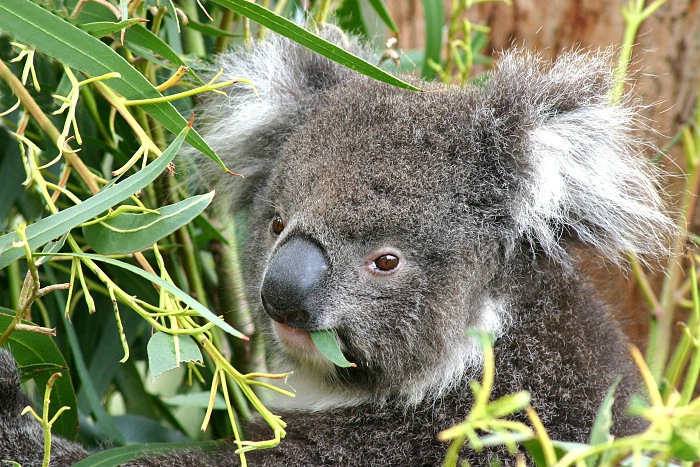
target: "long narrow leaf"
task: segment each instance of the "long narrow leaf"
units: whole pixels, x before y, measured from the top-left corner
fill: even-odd
[[[0,5],[0,28],[18,41],[34,46],[37,50],[55,58],[66,65],[81,71],[92,77],[100,76],[110,72],[119,72],[122,78],[111,79],[108,84],[117,92],[129,99],[157,98],[162,96],[148,80],[115,51],[106,44],[84,31],[55,15],[29,0],[1,0]],[[143,109],[170,131],[177,134],[186,124],[185,120],[170,102],[164,102],[157,104],[144,105]],[[210,157],[223,167],[223,163],[203,139],[193,130],[186,139],[193,147]]]
[[[99,452],[90,456],[75,464],[74,467],[116,467],[132,460],[137,457],[162,453],[171,454],[178,449],[190,449],[197,448],[206,451],[214,448],[219,444],[213,441],[199,441],[201,442],[179,443],[154,443],[130,445]]]
[[[247,0],[214,0],[215,2],[236,12],[282,35],[291,39],[307,48],[360,73],[400,88],[416,91],[420,91],[420,89],[395,77],[364,60],[329,42],[315,35],[287,19],[282,17],[263,7]]]
[[[99,223],[83,227],[83,235],[95,252],[102,254],[121,254],[130,253],[147,248],[177,229],[190,222],[208,206],[214,195],[214,191],[207,194],[194,196],[174,204],[157,209],[157,213],[150,212],[142,213],[124,213]]]
[[[442,43],[444,20],[444,8],[442,0],[422,0],[426,32],[425,43],[425,51],[421,73],[421,77],[425,79],[431,79],[435,77],[436,73],[434,69],[429,66],[430,59],[435,63],[439,64],[441,60],[440,54],[442,49]]]
[[[399,31],[384,3],[382,0],[369,0],[370,4],[380,18],[384,23],[393,33],[398,34]]]
[[[214,324],[221,329],[235,337],[248,340],[248,337],[235,329],[230,325],[214,314],[195,299],[171,283],[155,275],[137,267],[122,261],[107,257],[93,254],[81,253],[61,253],[54,256],[75,257],[89,259],[98,262],[106,263],[129,271],[167,290],[174,296],[190,307],[198,314]]]
[[[45,218],[26,227],[26,235],[30,249],[34,250],[48,242],[65,234],[78,225],[87,221],[139,191],[161,174],[176,155],[190,128],[186,126],[161,156],[142,170],[123,181],[99,192],[82,203],[71,207]],[[12,244],[20,241],[19,236],[15,231],[0,237],[0,270],[26,254],[21,246],[16,246]]]
[[[126,31],[125,38],[127,42],[132,42],[148,49],[160,55],[174,63],[180,66],[184,66],[185,64],[178,54],[165,42],[149,30],[141,26],[130,28]]]

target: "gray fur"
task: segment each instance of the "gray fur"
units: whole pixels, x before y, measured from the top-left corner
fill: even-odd
[[[640,421],[624,416],[626,404],[638,385],[624,335],[608,309],[576,269],[575,249],[621,265],[628,251],[651,258],[667,253],[663,245],[673,230],[656,190],[655,171],[639,154],[632,135],[634,112],[607,102],[612,79],[607,54],[565,54],[551,67],[525,51],[507,53],[482,87],[450,87],[423,94],[400,90],[351,72],[279,37],[248,50],[219,57],[225,80],[243,76],[255,82],[259,98],[246,85],[235,85],[228,100],[210,96],[200,107],[200,131],[229,167],[247,178],[228,177],[204,157],[201,161],[201,180],[237,212],[247,212],[249,235],[245,254],[249,298],[268,342],[273,369],[294,372],[288,383],[297,389],[297,399],[275,401],[288,426],[287,435],[278,448],[248,454],[252,465],[439,465],[447,447],[434,439],[438,432],[463,420],[473,402],[467,381],[481,374],[481,352],[464,330],[475,327],[495,335],[496,370],[495,397],[521,390],[531,391],[533,404],[554,439],[585,442],[602,397],[618,376],[623,377],[614,409],[615,433],[625,435],[641,428]],[[315,352],[285,344],[261,303],[261,285],[279,250],[301,238],[321,249],[327,263],[314,293],[312,330],[331,328],[337,333],[347,358],[359,366],[348,369],[336,368]],[[215,454],[190,451],[170,456],[140,459],[133,465],[236,465],[232,446],[223,445]],[[462,457],[481,466],[498,457],[513,462],[502,449],[479,453],[463,450]],[[376,273],[374,260],[387,252],[399,257],[401,267],[386,274]],[[272,436],[266,426],[251,424],[245,434],[254,440]],[[280,215],[287,223],[278,237],[271,234],[271,220]]]

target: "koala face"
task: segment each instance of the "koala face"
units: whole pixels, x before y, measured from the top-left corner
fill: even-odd
[[[377,394],[398,393],[410,388],[409,398],[448,384],[479,358],[464,330],[470,327],[496,332],[501,330],[495,315],[501,313],[488,291],[502,257],[496,237],[481,229],[477,190],[471,190],[469,179],[475,177],[474,145],[463,144],[465,135],[472,135],[470,118],[452,126],[445,118],[436,118],[435,109],[451,105],[461,107],[455,111],[476,117],[468,92],[458,96],[438,93],[408,94],[387,86],[378,88],[361,80],[342,87],[322,101],[285,144],[265,186],[259,192],[253,208],[253,231],[248,253],[253,292],[261,305],[261,321],[270,338],[279,368],[300,366],[320,368],[327,383]],[[334,329],[347,358],[359,366],[347,369],[336,368],[312,346],[308,331]]]

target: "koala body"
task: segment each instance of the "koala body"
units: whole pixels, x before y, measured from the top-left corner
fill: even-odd
[[[637,381],[622,331],[585,277],[577,273],[577,253],[584,251],[621,265],[627,253],[654,255],[664,252],[664,241],[672,229],[656,190],[653,169],[635,150],[632,135],[633,112],[608,102],[613,79],[606,54],[566,54],[549,66],[530,53],[507,53],[481,87],[440,87],[419,83],[431,92],[415,93],[382,84],[341,67],[283,39],[273,38],[248,52],[220,57],[226,78],[250,77],[261,96],[241,84],[226,103],[213,97],[201,105],[205,136],[230,167],[247,175],[243,181],[221,178],[213,162],[204,167],[203,176],[236,211],[247,211],[249,234],[245,255],[249,293],[275,369],[294,372],[288,383],[297,389],[297,398],[280,402],[290,430],[278,449],[250,453],[252,462],[303,465],[437,465],[447,449],[435,440],[436,433],[463,420],[473,401],[467,381],[480,376],[482,354],[468,328],[493,334],[496,360],[495,397],[522,390],[531,391],[533,405],[554,438],[585,442],[602,398],[618,377],[622,377],[615,410],[616,434],[633,433],[642,423],[622,415]],[[355,368],[337,368],[312,347],[308,331],[333,329],[348,360],[357,363]],[[504,452],[464,453],[464,458],[481,463]],[[261,439],[270,435],[254,429],[246,434]]]
[[[297,398],[277,401],[277,410],[289,426],[279,447],[247,454],[251,465],[439,465],[448,447],[435,439],[438,432],[464,420],[473,402],[468,382],[481,374],[482,353],[474,337],[465,332],[471,328],[493,334],[496,368],[493,398],[525,389],[532,394],[532,404],[554,439],[585,442],[604,393],[622,376],[614,409],[615,433],[626,434],[642,428],[640,421],[623,416],[629,396],[638,388],[625,337],[608,309],[576,267],[580,251],[621,265],[625,254],[660,255],[672,228],[656,190],[653,169],[636,153],[631,135],[633,112],[608,103],[612,77],[606,55],[565,54],[551,66],[524,52],[507,53],[481,86],[461,88],[418,83],[431,92],[411,92],[382,84],[328,61],[283,38],[273,37],[248,51],[219,57],[226,78],[248,78],[256,85],[259,97],[246,85],[236,84],[228,101],[212,96],[200,105],[202,134],[232,170],[245,174],[245,179],[226,177],[215,164],[203,159],[200,178],[230,204],[232,212],[245,211],[248,220],[245,259],[248,296],[269,346],[271,365],[278,371],[294,371],[288,383],[297,390]],[[231,444],[205,456],[197,451],[140,459],[133,465],[227,465],[239,462]],[[308,331],[333,329],[346,357],[356,368],[337,368],[315,349]],[[491,459],[506,457],[505,450],[493,449],[478,453],[463,449],[462,458],[484,465]],[[245,432],[249,439],[266,439],[272,435],[265,425],[251,424]],[[346,43],[352,51],[364,53],[357,45]]]

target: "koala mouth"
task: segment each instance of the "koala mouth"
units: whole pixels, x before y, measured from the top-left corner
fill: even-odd
[[[276,338],[276,340],[286,346],[305,353],[310,354],[318,351],[315,346],[311,338],[310,332],[308,330],[291,327],[285,324],[272,320],[272,330]]]

